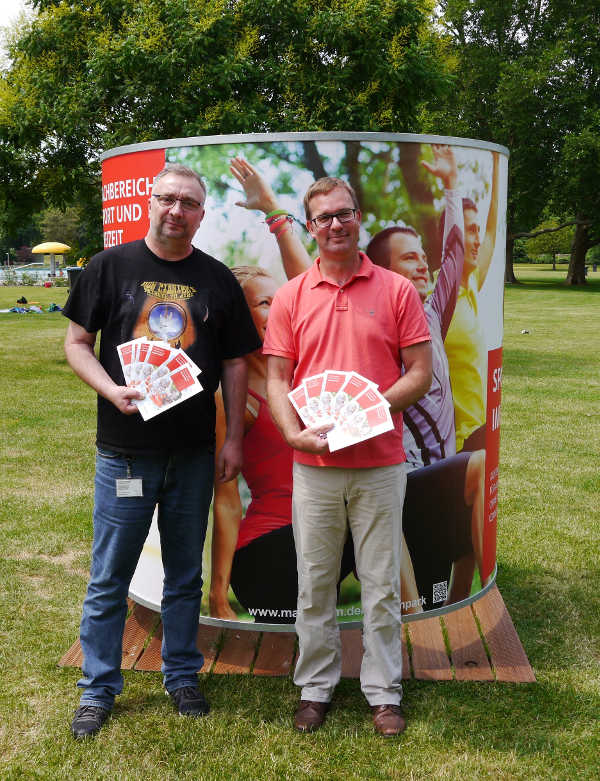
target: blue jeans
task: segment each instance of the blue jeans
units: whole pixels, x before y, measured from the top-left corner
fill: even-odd
[[[202,449],[164,454],[126,457],[115,452],[98,449],[96,460],[94,534],[90,580],[83,608],[80,637],[84,657],[83,676],[77,685],[84,690],[80,704],[98,705],[111,709],[116,695],[121,693],[123,686],[121,670],[122,642],[129,587],[157,505],[162,557],[165,572],[161,608],[163,631],[162,649],[164,684],[170,693],[183,686],[197,685],[197,674],[204,660],[196,645],[202,586],[202,556],[214,477],[214,449],[205,445]],[[143,497],[116,497],[116,478],[142,478]]]

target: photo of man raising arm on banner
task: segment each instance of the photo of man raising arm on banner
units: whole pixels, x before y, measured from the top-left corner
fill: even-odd
[[[469,595],[476,562],[481,572],[482,543],[484,451],[456,456],[453,399],[444,341],[454,313],[463,267],[463,224],[460,194],[457,190],[457,168],[452,148],[446,145],[432,145],[433,163],[422,163],[432,175],[437,177],[444,183],[446,208],[442,216],[443,247],[442,266],[430,295],[428,264],[419,236],[414,229],[402,226],[389,227],[375,235],[367,247],[367,254],[376,264],[402,275],[412,282],[425,306],[425,311],[432,335],[434,381],[427,394],[405,412],[403,444],[407,457],[408,478],[404,522],[405,535],[408,539],[412,562],[403,568],[403,613],[417,612],[462,600]],[[232,161],[232,171],[245,190],[246,200],[237,204],[246,208],[259,210],[267,214],[278,211],[278,201],[269,185],[251,165],[241,158]],[[311,262],[296,230],[281,218],[284,228],[275,233],[284,267],[292,276]]]
[[[404,444],[409,472],[404,521],[404,531],[412,556],[418,588],[424,600],[423,607],[427,609],[456,602],[469,597],[475,563],[482,572],[483,501],[485,450],[456,455],[455,409],[445,342],[453,319],[464,267],[464,238],[462,200],[457,189],[457,168],[454,153],[450,146],[433,144],[433,164],[423,160],[424,167],[443,182],[445,207],[442,213],[440,230],[443,235],[441,266],[431,294],[429,290],[428,261],[419,235],[413,228],[402,226],[389,227],[374,236],[367,247],[367,254],[376,264],[403,275],[413,282],[423,302],[432,337],[433,365],[433,383],[427,394],[404,413]]]
[[[498,219],[499,175],[499,152],[492,152],[493,164],[490,204],[483,239],[481,237],[477,205],[469,198],[462,198],[465,235],[465,250],[463,270],[455,314],[445,341],[445,348],[449,363],[455,410],[456,434],[456,450],[474,451],[485,448],[486,399],[487,391],[487,348],[479,310],[480,293],[486,280],[494,252]]]

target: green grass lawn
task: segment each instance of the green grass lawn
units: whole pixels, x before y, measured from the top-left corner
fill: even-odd
[[[0,533],[0,670],[0,779],[145,779],[299,779],[597,779],[600,748],[600,529],[598,503],[600,488],[600,363],[599,348],[600,272],[590,273],[585,290],[562,287],[566,269],[555,272],[540,266],[515,266],[522,284],[506,288],[498,556],[498,584],[537,677],[537,684],[407,682],[404,692],[409,728],[398,742],[374,736],[368,710],[356,681],[341,681],[326,727],[312,737],[295,734],[290,722],[298,695],[290,679],[254,679],[248,676],[210,676],[204,682],[213,709],[209,718],[196,722],[177,717],[163,692],[160,674],[129,672],[113,717],[94,742],[74,742],[68,728],[77,700],[78,669],[57,667],[57,661],[76,638],[89,565],[95,412],[94,394],[73,376],[63,357],[62,344],[66,322],[61,314],[0,315],[2,417],[0,427],[2,453]],[[0,308],[11,306],[21,295],[44,304],[65,302],[65,288],[0,288]]]

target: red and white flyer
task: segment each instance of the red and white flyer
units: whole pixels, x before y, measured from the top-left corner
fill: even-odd
[[[152,342],[142,337],[117,346],[117,348],[126,384],[137,389],[144,394],[144,398],[132,401],[138,407],[143,419],[147,420],[186,400],[203,389],[196,376],[202,372],[184,351],[178,348],[173,348],[166,342]]]
[[[380,392],[376,384],[355,372],[348,372],[328,370],[320,374],[305,378],[302,383],[291,391],[288,397],[305,426],[310,427],[332,422],[333,427],[327,434],[329,448],[331,452],[357,443],[393,429],[394,425],[389,411],[390,405]]]
[[[288,397],[294,408],[302,421],[306,427],[310,427],[316,425],[316,421],[310,413],[308,407],[308,400],[304,386],[301,384],[288,393]]]
[[[339,402],[343,403],[346,396],[338,398],[338,393],[346,382],[350,373],[348,372],[327,370],[324,374],[322,389],[320,399],[323,410],[334,419],[340,406]],[[338,404],[336,404],[336,399],[338,399]]]
[[[309,413],[315,420],[315,425],[320,425],[333,422],[329,409],[324,406],[321,399],[325,374],[321,373],[304,379],[303,383],[306,393]]]
[[[195,376],[191,373],[189,367],[178,367],[175,371],[156,377],[151,377],[148,382],[145,398],[135,402],[145,421],[177,405],[201,391],[202,387]]]
[[[340,449],[350,446],[392,430],[394,426],[389,410],[389,404],[385,401],[372,407],[356,411],[333,429],[327,433],[328,444],[330,452],[334,452]]]
[[[376,386],[368,385],[361,393],[345,402],[338,411],[336,421],[341,424],[360,410],[364,410],[379,404],[389,404],[379,391]]]
[[[355,372],[350,372],[345,383],[340,390],[341,392],[345,393],[348,399],[353,399],[370,387],[375,388],[379,387],[375,383]]]
[[[130,385],[132,381],[133,368],[137,361],[137,349],[139,340],[133,340],[117,346],[117,349],[126,385]]]

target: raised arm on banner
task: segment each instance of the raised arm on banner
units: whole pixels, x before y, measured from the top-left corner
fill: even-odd
[[[492,152],[493,162],[492,187],[490,205],[487,218],[485,233],[479,253],[478,264],[478,285],[480,291],[487,276],[492,259],[494,251],[498,217],[499,173],[499,152]]]
[[[425,160],[421,161],[423,166],[430,173],[437,178],[441,179],[444,189],[451,190],[455,189],[457,181],[457,167],[454,154],[452,149],[449,145],[443,144],[431,144],[434,159],[432,163]]]
[[[245,200],[237,201],[235,205],[251,210],[260,210],[266,215],[271,215],[281,209],[276,196],[268,182],[262,177],[254,167],[243,158],[238,157],[232,159],[230,163],[230,169],[233,175],[244,189]],[[273,234],[278,244],[286,277],[290,279],[306,271],[311,264],[310,257],[290,222],[287,226],[282,218],[281,223],[273,226]],[[282,213],[281,218],[286,217]]]

